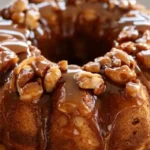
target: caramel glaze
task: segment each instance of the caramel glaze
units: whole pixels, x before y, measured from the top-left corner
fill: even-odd
[[[125,111],[128,109],[129,109],[142,106],[143,102],[143,100],[139,98],[133,98],[126,95],[125,91],[125,87],[123,86],[117,85],[113,83],[108,79],[105,80],[106,84],[106,90],[103,94],[98,97],[99,101],[97,101],[97,105],[96,103],[99,113],[99,122],[101,129],[102,134],[104,138],[107,138],[111,132],[115,124],[115,120],[116,120],[118,115],[124,111]]]
[[[11,139],[15,140],[13,139],[20,140],[16,142],[23,143],[21,142],[27,143],[25,142],[32,143],[32,141],[35,145],[33,146],[38,146],[36,145],[37,140],[39,140],[38,145],[39,145],[41,150],[44,150],[46,146],[46,135],[45,131],[47,118],[46,114],[48,109],[44,108],[38,109],[39,106],[44,107],[43,105],[36,106],[35,105],[33,109],[37,112],[33,114],[38,116],[37,117],[37,125],[39,129],[38,133],[36,133],[40,135],[38,136],[33,137],[30,139],[27,138],[31,136],[29,135],[23,135],[24,138],[17,138],[18,135],[19,137],[20,132],[18,131],[19,132],[16,131],[16,135],[14,134],[13,136],[13,132],[15,132],[11,128],[8,120],[12,119],[11,118],[11,115],[17,107],[24,105],[30,108],[31,106],[27,104],[23,104],[20,100],[20,103],[17,103],[19,97],[17,94],[10,91],[10,93],[7,93],[4,101],[4,105],[3,105],[7,112],[0,112],[0,119],[2,119],[2,114],[5,118],[5,125],[10,127],[10,130],[12,130],[12,131],[9,131],[9,128],[6,128],[4,133],[5,137],[4,142],[6,139],[6,144],[8,141],[8,149],[12,149],[13,146],[11,144]],[[24,27],[22,27],[12,23],[12,21],[2,20],[4,19],[0,18],[0,45],[7,48],[11,51],[15,52],[21,61],[31,56],[30,50],[27,41],[28,40],[30,36],[30,32]],[[10,74],[14,66],[10,66],[12,67],[0,73],[0,86],[4,86],[2,85],[7,81]],[[0,135],[2,135],[3,127],[4,126],[0,126]],[[9,106],[9,109],[8,107],[4,106]],[[0,141],[2,141],[1,137]]]
[[[15,91],[5,90],[2,102],[2,111],[4,119],[4,124],[3,139],[2,139],[6,149],[11,150],[17,148],[20,144],[24,148],[27,146],[31,147],[34,149],[44,150],[48,149],[47,145],[48,143],[50,148],[54,143],[51,145],[48,140],[49,138],[48,134],[48,130],[52,130],[51,127],[54,122],[53,118],[51,119],[52,123],[48,123],[50,119],[50,116],[53,116],[55,120],[63,114],[69,119],[70,117],[70,121],[68,125],[63,127],[69,142],[76,134],[77,129],[73,127],[72,120],[76,117],[82,117],[86,119],[91,129],[94,133],[98,140],[101,141],[100,147],[103,147],[101,134],[100,129],[98,125],[96,116],[95,105],[97,98],[87,91],[79,89],[73,77],[76,72],[81,71],[79,67],[74,66],[70,66],[67,73],[63,73],[63,75],[58,85],[59,88],[56,88],[56,94],[54,91],[53,99],[53,108],[51,111],[51,96],[45,93],[38,103],[39,104],[33,104],[25,103],[20,100],[17,92]],[[30,116],[27,115],[26,111],[30,111]],[[22,130],[22,124],[27,124],[27,126],[25,125]],[[33,135],[31,131],[35,132]],[[28,119],[25,117],[30,117]],[[58,99],[55,97],[59,97]],[[56,145],[59,147],[60,145]],[[51,134],[50,137],[51,140]],[[57,102],[57,107],[56,105]]]
[[[63,74],[62,79],[60,82],[64,83],[63,88],[62,92],[63,90],[62,96],[60,96],[62,100],[59,100],[62,102],[62,106],[61,103],[59,109],[63,111],[63,107],[65,111],[65,109],[67,109],[67,107],[63,106],[63,102],[64,104],[68,104],[70,103],[75,105],[73,111],[73,108],[71,108],[71,110],[66,110],[66,112],[75,113],[75,115],[81,114],[83,115],[91,111],[91,110],[94,105],[94,100],[91,104],[91,101],[89,106],[87,104],[87,106],[86,106],[83,98],[85,94],[83,90],[82,92],[81,88],[80,90],[74,79],[74,75],[79,71],[82,71],[80,70],[75,70],[69,69],[68,72]],[[89,107],[90,107],[91,108],[87,108]]]
[[[115,126],[116,119],[121,113],[129,109],[140,108],[144,103],[143,99],[140,96],[135,98],[126,95],[125,90],[125,85],[120,86],[120,85],[115,84],[108,79],[105,79],[106,87],[106,91],[101,95],[97,99],[96,95],[93,102],[89,96],[88,99],[88,103],[83,102],[84,92],[86,92],[78,88],[77,85],[73,79],[74,74],[79,70],[69,70],[67,73],[63,74],[62,78],[60,81],[52,99],[53,103],[52,115],[50,132],[51,138],[50,148],[58,149],[64,145],[65,141],[69,142],[75,149],[79,149],[77,148],[75,143],[72,143],[77,136],[81,136],[80,133],[80,129],[76,128],[76,127],[72,122],[72,118],[79,116],[87,119],[89,124],[88,126],[92,129],[98,138],[100,143],[99,149],[104,149],[104,145],[106,144],[107,139],[113,130],[113,126]],[[68,123],[62,127],[58,126],[56,131],[53,126],[57,126],[57,119],[58,119],[65,115],[66,116]],[[87,106],[91,108],[87,112]],[[60,133],[57,133],[57,130],[59,130]],[[88,93],[85,94],[88,96]],[[77,133],[78,130],[78,135]]]
[[[97,120],[96,115],[95,106],[97,99],[97,97],[93,95],[90,91],[86,90],[81,90],[77,85],[74,79],[75,72],[76,73],[82,70],[76,66],[70,66],[67,72],[63,74],[61,79],[53,95],[52,101],[53,101],[52,117],[50,123],[51,121],[50,133],[51,141],[49,147],[49,149],[63,149],[67,148],[68,145],[72,146],[73,150],[75,149],[78,150],[79,148],[77,143],[76,142],[77,139],[81,137],[82,138],[81,128],[76,126],[74,122],[74,121],[76,117],[80,117],[86,120],[89,127],[94,134],[95,138],[99,143],[99,146],[95,148],[98,149],[103,149],[104,145],[103,146],[102,138],[99,126]],[[66,119],[67,124],[64,124],[66,123],[58,120],[63,117],[67,118]],[[86,142],[88,143],[88,139]]]
[[[29,36],[29,31],[23,27],[19,27],[19,26],[12,23],[12,21],[7,21],[0,18],[0,46],[8,48],[11,51],[15,52],[17,54],[21,61],[26,58],[30,56],[31,56],[29,48],[29,45],[27,43],[27,39]],[[4,71],[0,73],[0,86],[3,85],[9,75],[10,71],[11,73],[12,68],[8,68],[10,69]]]
[[[29,36],[29,31],[23,27],[19,27],[19,26],[14,24],[10,21],[3,20],[1,21],[0,22],[0,43],[1,45],[6,47],[10,49],[10,50],[15,52],[17,54],[24,53],[28,53],[27,55],[29,55],[29,49],[27,42],[27,40]]]
[[[92,95],[92,93],[88,91],[85,92],[78,88],[74,80],[73,81],[73,76],[77,70],[69,69],[68,72],[63,74],[62,78],[58,84],[58,87],[54,93],[53,98],[52,110],[50,110],[51,106],[50,102],[51,96],[46,94],[42,97],[38,104],[27,104],[20,101],[17,93],[8,90],[5,94],[2,105],[3,109],[4,122],[5,126],[4,137],[3,141],[4,141],[7,150],[12,149],[12,147],[17,145],[17,144],[33,146],[35,149],[40,147],[40,150],[46,150],[48,141],[47,136],[48,129],[52,132],[52,127],[55,120],[57,118],[63,114],[69,119],[73,116],[81,116],[87,119],[89,123],[89,125],[96,134],[103,148],[106,138],[108,137],[112,130],[118,115],[127,109],[131,108],[140,107],[143,103],[142,99],[135,99],[127,96],[124,91],[125,87],[117,85],[106,79],[106,91],[101,95],[98,98]],[[26,32],[22,31],[20,35],[20,29],[18,33],[18,28],[10,22],[5,22],[6,24],[0,22],[0,41],[2,41],[1,45],[2,44],[10,49],[15,50],[19,53],[25,52],[26,47],[22,42],[26,41],[23,35],[27,36]],[[20,106],[24,106],[30,109],[33,114],[35,121],[35,126],[37,129],[35,136],[29,135],[19,135],[23,133],[15,129],[15,120],[17,123],[17,118],[12,117],[16,111]],[[139,11],[135,11],[137,16],[132,18],[122,18],[119,23],[120,29],[116,30],[114,25],[114,29],[117,35],[124,25],[135,25],[140,31],[150,28],[149,22],[149,18],[140,14]],[[74,25],[73,19],[69,20],[70,16],[74,16],[72,13],[78,14],[80,12],[70,12],[69,8],[60,15],[65,17],[65,23],[68,18],[68,25],[64,24],[64,26],[60,33],[63,33],[63,40],[68,37],[73,36],[72,41],[77,38],[80,34],[75,35],[72,25]],[[41,33],[37,39],[45,38],[50,33],[50,29],[46,29],[45,33]],[[42,12],[46,7],[49,12],[49,4],[44,6],[39,6],[43,18],[47,19]],[[149,75],[147,70],[145,68],[141,68],[144,73],[143,77],[149,79]],[[90,101],[85,103],[83,100],[84,93],[90,97]],[[71,133],[66,133],[70,138],[74,138],[74,129],[70,129]],[[66,109],[66,106],[73,104],[74,109]],[[64,128],[67,132],[72,126],[67,125]],[[42,24],[46,26],[47,22],[43,19],[41,20]],[[67,26],[71,26],[71,29],[67,29]],[[22,43],[17,44],[19,39]],[[49,117],[52,112],[52,119]],[[142,81],[142,78],[139,74],[139,77]],[[50,130],[48,127],[51,123]],[[107,29],[107,27],[103,27],[103,29]],[[71,14],[67,17],[66,14]],[[60,13],[58,8],[57,12]],[[12,28],[14,32],[11,32]],[[89,5],[92,7],[96,7]],[[58,37],[61,39],[62,37]],[[51,39],[51,37],[48,38]]]

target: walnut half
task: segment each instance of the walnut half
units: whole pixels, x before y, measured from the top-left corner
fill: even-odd
[[[115,68],[108,68],[105,70],[105,74],[111,79],[115,82],[121,84],[123,84],[133,80],[136,78],[136,74],[134,70],[132,70],[126,65],[123,66]]]
[[[76,73],[74,77],[74,78],[81,89],[92,89],[94,92],[94,94],[98,95],[104,92],[105,86],[104,81],[101,76],[101,75],[88,72],[84,71],[83,71]]]
[[[140,62],[147,68],[150,68],[150,50],[146,50],[148,51],[142,51],[138,53],[137,54],[137,58],[139,61]]]
[[[146,89],[141,83],[139,80],[136,80],[136,82],[130,82],[126,84],[126,90],[125,88],[126,95],[131,97],[133,98],[137,98],[142,99],[143,102],[143,99],[147,99],[146,95],[147,96],[148,95],[144,93],[146,93]]]

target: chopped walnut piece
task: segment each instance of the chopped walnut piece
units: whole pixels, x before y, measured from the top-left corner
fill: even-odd
[[[136,43],[130,42],[127,42],[123,43],[117,46],[117,48],[118,48],[128,53],[129,54],[135,54],[141,51],[142,50],[146,50],[150,49],[150,44],[146,43]]]
[[[26,59],[19,64],[19,66],[14,69],[14,72],[15,74],[19,74],[22,69],[23,67],[24,69],[24,66],[32,64],[36,59],[36,57],[31,57],[27,59]]]
[[[34,9],[30,9],[32,10],[27,10],[26,15],[25,23],[28,28],[32,30],[36,28],[38,25],[38,20],[40,19],[40,15],[39,11],[38,11]]]
[[[24,25],[31,30],[33,30],[37,28],[39,24],[38,22],[40,18],[40,13],[38,7],[34,4],[28,3],[28,0],[15,0],[15,1],[11,6],[10,8],[5,9],[1,11],[1,15],[5,18],[12,19],[12,21],[19,24]]]
[[[134,7],[136,3],[136,0],[109,0],[109,8],[112,9],[117,5],[118,6],[123,9],[135,8]]]
[[[137,39],[136,42],[139,43],[148,43],[146,42],[150,43],[150,31],[148,30],[146,30],[141,38]]]
[[[11,10],[12,13],[17,12],[22,12],[26,10],[27,9],[28,1],[29,0],[15,0],[11,6],[10,10]]]
[[[130,82],[126,84],[126,94],[129,96],[133,97],[137,97],[140,93],[140,91],[141,85],[137,83],[131,82]]]
[[[125,52],[115,48],[114,47],[111,51],[106,54],[106,56],[110,57],[111,59],[112,57],[112,66],[114,67],[118,67],[125,64],[126,65],[130,67],[128,68],[134,69],[136,65],[136,63],[132,56],[129,55]]]
[[[142,51],[137,54],[137,57],[140,62],[147,68],[150,68],[150,50],[146,50],[148,51]]]
[[[136,50],[136,46],[135,43],[134,43],[130,41],[131,42],[126,42],[119,45],[117,48],[119,48],[124,51],[128,53],[128,54],[132,54],[136,52],[137,48]]]
[[[123,65],[127,65],[132,69],[134,69],[136,65],[136,63],[133,58],[133,57],[129,55],[125,52],[119,49],[113,48],[110,52],[106,53],[107,54],[103,57],[96,58],[95,61],[96,62],[100,63],[100,66],[103,68],[118,67],[122,66]]]
[[[137,49],[137,53],[138,52],[142,50],[146,50],[150,49],[150,44],[146,43],[136,43],[135,45]]]
[[[51,62],[42,56],[37,56],[39,57],[31,57],[23,61],[15,68],[13,73],[15,76],[15,78],[11,78],[9,82],[9,85],[11,82],[11,88],[12,86],[15,90],[15,86],[17,88],[17,92],[19,93],[21,101],[30,102],[34,103],[39,101],[41,97],[44,92],[51,92],[55,87],[57,83],[61,76],[61,72],[57,64]],[[14,87],[13,85],[14,83]]]
[[[96,62],[90,62],[86,64],[81,68],[84,70],[95,73],[99,73],[100,71],[100,63]]]
[[[54,63],[52,63],[46,59],[42,56],[38,57],[37,57],[35,62],[34,60],[31,64],[36,74],[40,76],[40,77],[44,77],[48,69],[52,66],[54,66]]]
[[[96,62],[100,63],[101,68],[100,72],[103,73],[107,74],[105,75],[107,76],[115,82],[118,83],[123,84],[131,80],[135,79],[136,75],[135,71],[134,70],[136,66],[136,62],[131,55],[129,55],[124,51],[120,49],[114,48],[112,48],[112,50],[104,55],[104,57],[100,57],[95,59],[95,63]],[[129,42],[127,45],[130,44]],[[119,45],[118,47],[120,48]]]
[[[111,67],[112,66],[112,62],[111,58],[107,57],[109,56],[105,56],[103,57],[99,57],[95,59],[95,62],[99,62],[101,66],[102,66],[105,67],[103,66]]]
[[[126,95],[130,96],[134,98],[146,99],[146,96],[144,90],[145,92],[143,85],[139,82],[141,81],[137,81],[135,82],[130,82],[126,84],[126,90],[125,88]]]
[[[114,59],[112,59],[112,66],[115,67],[120,67],[122,63],[120,59],[116,58]]]
[[[118,37],[118,41],[134,40],[136,40],[139,36],[139,34],[138,30],[136,30],[134,26],[127,26],[125,27],[124,27],[122,31],[120,33]]]
[[[22,68],[17,78],[17,83],[18,91],[20,91],[20,87],[21,88],[27,83],[34,77],[34,71],[30,65],[26,65],[26,66],[23,67],[25,68]]]
[[[50,68],[47,72],[44,79],[44,86],[47,92],[51,92],[55,87],[57,83],[61,76],[61,72],[58,67],[59,66],[54,66]]]
[[[13,21],[14,22],[19,24],[23,24],[25,20],[25,14],[22,12],[17,12],[13,13],[11,18]]]
[[[130,81],[134,80],[136,78],[136,74],[134,70],[132,70],[126,65],[123,66],[115,68],[106,68],[105,70],[105,74],[111,79],[115,82],[121,84],[123,84]]]
[[[41,52],[37,47],[30,45],[30,50],[31,56],[40,56],[41,54]]]
[[[62,60],[63,61],[59,61],[58,64],[59,67],[61,71],[66,71],[68,68],[68,61]]]
[[[98,95],[102,93],[103,91],[104,93],[104,90],[105,86],[104,81],[101,76],[101,75],[88,72],[84,71],[80,72],[79,72],[74,75],[74,79],[76,80],[78,85],[79,85],[80,88],[85,89],[90,89],[94,90],[94,94]]]
[[[22,101],[29,102],[33,102],[33,103],[38,101],[41,97],[43,93],[43,90],[42,85],[41,85],[37,82],[31,82],[27,84],[20,90],[19,95],[20,93],[20,98]]]

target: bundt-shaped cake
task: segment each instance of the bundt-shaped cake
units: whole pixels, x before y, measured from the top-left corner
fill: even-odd
[[[28,0],[16,0],[9,6],[0,10],[0,111],[0,150],[150,150],[150,44],[150,12],[144,7],[136,2],[136,0]]]

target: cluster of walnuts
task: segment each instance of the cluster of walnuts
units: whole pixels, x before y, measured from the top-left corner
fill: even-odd
[[[68,68],[68,62],[63,60],[63,61],[58,62],[58,64],[51,62],[42,56],[41,55],[36,57],[33,56],[26,59],[19,64],[13,71],[11,77],[9,81],[6,85],[8,85],[10,91],[15,91],[16,93],[17,91],[20,96],[20,100],[27,102],[37,103],[45,92],[49,93],[53,91],[55,88],[59,80],[62,76],[62,72],[66,72]],[[73,78],[75,78],[74,79],[81,89],[92,90],[93,90],[96,95],[100,94],[104,91],[105,87],[104,81],[101,76],[101,75],[80,70],[80,71],[75,74]]]
[[[45,58],[43,56],[39,56],[37,57],[32,57],[28,58],[23,61],[14,69],[10,79],[8,83],[10,92],[11,91],[15,91],[18,92],[20,96],[20,100],[27,102],[30,102],[35,103],[39,101],[44,92],[52,92],[55,87],[57,83],[61,76],[61,71],[58,65],[49,61]]]
[[[125,52],[115,48],[112,49],[112,50],[102,57],[96,58],[94,62],[89,62],[89,63],[84,65],[82,68],[87,71],[105,74],[106,76],[112,80],[117,83],[122,84],[126,83],[135,79],[136,77],[135,69],[136,63],[132,56],[129,55]]]
[[[1,12],[1,16],[5,19],[10,19],[14,22],[18,24],[24,25],[28,28],[32,30],[33,30],[38,27],[38,22],[40,18],[40,15],[39,10],[37,6],[33,4],[29,4],[28,0],[15,0],[11,6],[2,10]]]

